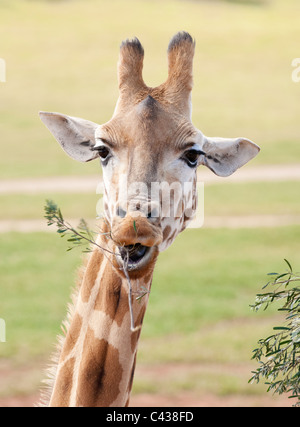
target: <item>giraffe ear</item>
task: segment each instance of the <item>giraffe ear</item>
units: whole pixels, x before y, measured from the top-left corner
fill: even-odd
[[[98,126],[97,124],[83,119],[72,117],[58,113],[40,112],[39,114],[42,121],[60,144],[64,151],[72,158],[78,161],[87,162],[98,157],[98,153],[92,150],[95,144],[95,132]]]
[[[243,138],[230,139],[220,138],[206,138],[206,141],[203,146],[203,150],[205,153],[202,163],[214,172],[218,176],[226,177],[234,173],[239,168],[255,157],[260,152],[260,148],[250,140]]]

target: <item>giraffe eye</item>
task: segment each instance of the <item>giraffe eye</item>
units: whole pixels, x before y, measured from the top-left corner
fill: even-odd
[[[108,161],[111,156],[111,154],[110,149],[103,145],[100,146],[97,146],[92,149],[93,151],[97,151],[99,153],[99,157],[101,158],[102,163],[104,166],[106,165]]]
[[[99,156],[100,156],[102,160],[104,160],[108,157],[109,153],[110,153],[108,148],[104,146],[100,146],[97,151],[99,152]]]
[[[191,150],[186,151],[183,156],[182,159],[183,160],[187,163],[188,166],[192,168],[197,166],[199,157],[201,154],[205,154],[203,151],[194,149],[189,149]]]

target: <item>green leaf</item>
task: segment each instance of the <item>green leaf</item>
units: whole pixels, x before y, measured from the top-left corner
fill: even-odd
[[[60,209],[58,209],[57,212],[59,218],[63,223],[63,217]]]
[[[285,261],[290,271],[281,274],[273,273],[269,273],[269,276],[275,276],[272,280],[265,285],[263,289],[269,286],[276,286],[276,291],[256,295],[255,308],[262,304],[266,310],[274,302],[282,301],[281,307],[277,308],[278,312],[284,314],[287,326],[278,326],[272,327],[276,334],[265,339],[258,340],[259,347],[254,350],[251,358],[258,361],[259,367],[251,379],[257,382],[262,378],[266,380],[265,384],[268,385],[267,391],[272,391],[279,394],[286,393],[293,394],[293,396],[298,397],[298,402],[293,406],[300,406],[299,385],[300,372],[299,367],[300,339],[300,286],[291,287],[296,282],[300,283],[300,275],[293,273],[291,264],[285,259]]]
[[[292,272],[292,268],[291,265],[287,259],[284,259],[284,260],[288,266],[290,270],[290,272]]]
[[[58,228],[57,233],[61,234],[66,232],[68,230],[64,229],[59,229]]]
[[[275,282],[275,284],[278,280],[279,279],[284,277],[288,275],[290,275],[290,273],[282,273],[284,274],[280,274],[280,275],[276,277]]]

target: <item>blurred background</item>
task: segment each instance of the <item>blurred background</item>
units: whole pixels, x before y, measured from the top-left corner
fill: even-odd
[[[191,229],[179,236],[171,248],[160,256],[155,273],[150,300],[142,332],[131,406],[270,406],[291,405],[286,396],[277,397],[266,393],[266,385],[247,384],[252,372],[258,365],[250,359],[258,340],[272,333],[272,328],[282,320],[272,311],[254,313],[249,307],[267,280],[267,273],[285,270],[284,257],[299,271],[300,223],[300,138],[299,119],[300,83],[292,80],[292,60],[300,56],[300,4],[298,0],[190,0],[0,0],[0,58],[6,62],[5,82],[0,82],[0,316],[6,323],[6,343],[0,343],[0,406],[31,406],[37,402],[43,373],[53,349],[83,255],[79,249],[66,253],[67,243],[46,226],[43,209],[46,199],[53,199],[60,207],[65,217],[71,218],[75,225],[79,218],[92,219],[96,217],[96,187],[101,174],[98,162],[79,164],[67,157],[39,119],[38,110],[55,111],[85,118],[101,124],[111,118],[118,95],[116,70],[119,46],[123,39],[138,37],[145,48],[144,79],[149,86],[160,85],[167,77],[167,45],[177,31],[187,31],[197,40],[194,67],[193,122],[207,136],[247,137],[261,146],[261,154],[230,179],[217,179],[204,169],[199,169],[199,178],[205,182],[205,221],[202,229]]]

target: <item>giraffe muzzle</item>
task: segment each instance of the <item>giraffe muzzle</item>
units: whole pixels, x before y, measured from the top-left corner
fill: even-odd
[[[147,218],[140,216],[131,217],[129,214],[124,219],[116,217],[112,227],[111,236],[117,247],[119,254],[116,258],[118,264],[122,269],[126,269],[130,272],[138,272],[142,274],[153,262],[156,258],[158,253],[158,246],[162,240],[162,232],[160,227],[155,225]]]

